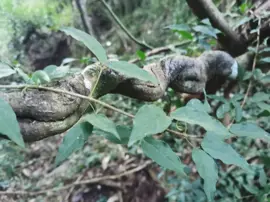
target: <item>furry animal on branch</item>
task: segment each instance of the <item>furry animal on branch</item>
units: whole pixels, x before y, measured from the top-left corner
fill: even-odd
[[[144,69],[157,78],[160,84],[156,85],[150,82],[144,82],[137,79],[126,79],[115,88],[112,92],[124,95],[146,101],[155,101],[163,96],[168,87],[170,87],[177,92],[182,93],[197,94],[202,93],[208,82],[214,78],[217,79],[236,79],[238,72],[238,65],[235,59],[227,53],[222,51],[207,51],[197,58],[193,58],[185,56],[175,56],[167,57],[156,63],[153,63],[145,66]]]

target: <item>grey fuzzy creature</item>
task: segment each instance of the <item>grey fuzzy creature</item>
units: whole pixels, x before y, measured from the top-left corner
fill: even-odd
[[[117,93],[142,100],[147,101],[154,101],[162,97],[165,93],[168,87],[170,87],[178,93],[182,93],[197,94],[202,93],[208,81],[215,78],[226,79],[235,79],[238,74],[238,65],[235,59],[227,53],[222,51],[208,51],[196,58],[180,55],[167,57],[156,63],[153,63],[145,66],[142,68],[156,77],[159,83],[158,86],[150,82],[144,82],[137,79],[126,79],[115,88],[112,93]]]

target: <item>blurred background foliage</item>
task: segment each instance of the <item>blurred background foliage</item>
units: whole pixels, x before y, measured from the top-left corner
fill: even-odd
[[[100,1],[68,0],[0,0],[0,60],[4,61],[22,68],[29,73],[38,69],[42,69],[51,64],[59,65],[67,58],[77,58],[75,62],[70,63],[71,68],[82,68],[94,61],[93,55],[57,30],[64,26],[73,26],[80,29],[85,30],[82,20],[82,13],[78,5],[82,7],[87,14],[89,32],[93,34],[102,44],[111,58],[138,59],[138,64],[142,65],[164,57],[165,53],[157,54],[146,58],[146,50],[134,43],[117,24]],[[91,137],[83,150],[75,153],[63,164],[55,169],[53,163],[62,136],[56,136],[31,144],[26,150],[22,151],[6,142],[0,142],[0,189],[34,190],[60,186],[85,176],[91,177],[97,173],[102,175],[109,174],[117,170],[121,171],[120,166],[127,166],[135,162],[140,164],[140,160],[143,156],[142,151],[135,146],[129,149],[112,143],[102,137],[96,130],[97,135]],[[169,53],[177,53],[195,56],[206,50],[216,48],[217,43],[216,35],[219,31],[212,27],[207,20],[200,21],[194,16],[184,0],[106,0],[112,9],[131,33],[137,38],[155,47],[170,46]],[[251,163],[253,163],[258,172],[254,175],[248,174],[241,169],[220,164],[222,170],[217,187],[217,201],[269,201],[270,186],[268,178],[270,174],[270,155],[269,144],[260,140],[236,139],[231,142],[233,147]],[[257,121],[266,131],[270,132],[269,88],[261,83],[262,78],[268,75],[258,68],[253,74],[249,71],[243,72],[243,80],[239,83],[237,92],[232,93],[240,98],[236,102],[240,103],[243,98],[250,78],[254,78],[255,82],[251,91],[251,96],[242,110],[231,102],[228,110],[224,112],[219,104],[223,97],[223,89],[216,93],[216,97],[210,99],[211,108],[219,109],[219,119],[224,121],[225,113],[229,112],[232,117],[236,116],[236,111],[241,110],[242,115],[240,119]],[[144,174],[136,176],[139,181],[145,178],[151,181],[151,185],[143,185],[155,190],[161,190],[167,201],[187,202],[198,201],[206,201],[202,186],[202,182],[197,174],[193,174],[189,181],[179,177],[173,173],[154,166]],[[93,184],[81,188],[71,189],[46,195],[22,196],[16,196],[11,200],[30,201],[106,201],[113,195],[108,190],[104,191],[96,190]],[[251,5],[251,1],[243,1],[240,7],[232,0],[223,1],[217,0],[215,2],[228,20],[238,26],[245,22],[246,18],[244,14]],[[165,133],[161,138],[171,146],[185,164],[193,166],[190,154],[192,147],[185,139],[179,139]],[[110,104],[134,114],[145,103],[118,95],[106,95],[102,99]],[[120,115],[116,112],[97,107],[97,111],[102,111],[115,122],[124,125],[131,125],[133,121]],[[169,112],[185,104],[183,98],[169,89],[168,94],[170,98]],[[125,199],[129,201],[142,200],[136,192],[137,188],[133,188],[127,194],[130,198],[134,196],[134,200]],[[188,126],[189,134],[203,134],[201,128]],[[168,108],[168,101],[160,100],[154,103],[161,107]],[[10,201],[9,196],[0,196],[0,200]],[[191,143],[196,145],[197,139],[191,139]],[[259,171],[264,168],[267,176]],[[160,201],[157,197],[152,201]],[[174,129],[180,129],[176,124]],[[139,185],[134,182],[133,187]],[[126,160],[132,163],[125,164]],[[95,189],[95,193],[90,192]]]

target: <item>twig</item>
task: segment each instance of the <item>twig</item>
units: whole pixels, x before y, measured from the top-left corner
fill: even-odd
[[[79,11],[82,22],[84,29],[85,32],[89,34],[93,35],[93,31],[91,25],[90,23],[89,25],[89,19],[88,19],[86,10],[84,8],[85,6],[80,5],[82,4],[81,0],[75,0],[76,5]],[[85,1],[84,3],[86,3]]]
[[[147,57],[158,54],[163,52],[167,52],[171,50],[173,46],[174,47],[177,47],[185,45],[191,43],[191,41],[184,41],[182,42],[181,42],[177,44],[165,46],[163,47],[159,47],[147,52],[145,55],[147,56],[145,57]],[[129,60],[129,63],[135,63],[141,60],[138,58],[136,58],[134,59]]]
[[[252,66],[252,74],[254,73],[255,67],[256,66],[258,53],[260,41],[260,33],[261,19],[262,18],[258,17],[258,22],[257,37],[257,41],[256,50]],[[249,82],[247,90],[244,97],[243,101],[241,105],[241,108],[243,108],[245,104],[248,97],[248,95],[251,89],[253,82],[252,78],[251,80],[250,78],[250,82]]]
[[[258,54],[259,50],[260,40],[260,33],[261,19],[260,17],[256,18],[258,19],[258,23],[257,36],[257,40],[256,49],[252,65],[252,69],[251,71],[253,75],[255,68],[257,61]],[[241,108],[243,109],[244,105],[245,105],[249,94],[253,83],[253,81],[254,80],[250,79],[247,89],[247,90],[244,96],[243,101],[241,104]],[[233,123],[235,119],[235,117],[228,126],[229,129]]]
[[[52,88],[40,86],[30,85],[20,85],[16,86],[10,85],[0,85],[0,88],[11,89],[21,89],[25,88],[32,89],[36,89],[45,90],[57,93],[61,93],[69,95],[80,98],[94,102],[103,106],[110,109],[125,115],[131,118],[135,117],[133,115],[126,112],[110,105],[103,102],[94,98],[85,96],[77,93],[72,92],[59,89]]]
[[[100,0],[104,6],[108,11],[113,18],[120,27],[134,42],[143,47],[147,49],[153,49],[153,47],[144,42],[139,40],[135,38],[120,20],[116,15],[111,8],[104,0]]]
[[[8,89],[36,89],[45,90],[57,93],[61,93],[84,99],[90,101],[90,102],[94,102],[101,105],[106,108],[110,109],[124,115],[128,117],[132,118],[136,117],[133,114],[129,113],[126,112],[113,106],[101,101],[96,99],[92,97],[88,97],[80,94],[68,91],[47,87],[32,85],[19,85],[15,86],[13,85],[0,85],[0,90],[1,88]],[[186,137],[187,138],[198,138],[200,137],[180,133],[176,131],[169,129],[167,129],[165,130],[179,137],[182,136]]]
[[[87,184],[92,184],[97,183],[102,181],[119,179],[119,178],[138,172],[142,170],[152,163],[152,161],[146,161],[144,164],[133,169],[118,174],[100,177],[90,179],[81,181],[76,181],[73,183],[60,187],[53,188],[51,189],[47,189],[39,191],[15,191],[0,191],[0,195],[23,195],[34,196],[44,194],[46,194],[50,192],[57,192],[65,190],[71,188],[75,186]]]

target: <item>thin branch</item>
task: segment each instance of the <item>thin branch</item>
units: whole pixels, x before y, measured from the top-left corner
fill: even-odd
[[[120,27],[134,42],[143,47],[147,49],[148,49],[152,50],[153,48],[153,47],[144,42],[139,40],[135,38],[125,26],[116,15],[111,8],[104,0],[100,0],[101,2],[108,11],[112,17],[115,21]]]
[[[94,102],[103,106],[104,107],[112,110],[119,113],[131,118],[132,118],[136,117],[132,114],[126,112],[113,106],[101,101],[96,99],[92,97],[88,97],[80,94],[68,91],[47,87],[32,85],[16,85],[18,86],[10,85],[0,85],[0,90],[1,88],[8,89],[37,89],[50,91],[52,92],[65,94],[80,98],[87,100],[91,102]],[[196,136],[184,134],[170,129],[166,129],[166,131],[171,133],[177,136],[178,137],[182,136],[186,138],[201,138]]]
[[[80,185],[88,184],[92,184],[97,183],[102,181],[119,179],[120,178],[124,176],[130,175],[134,173],[138,172],[144,169],[151,164],[152,164],[152,161],[146,161],[144,164],[139,166],[135,168],[118,174],[100,177],[89,179],[88,180],[76,181],[73,183],[60,187],[38,191],[14,191],[0,191],[0,195],[23,195],[34,196],[43,194],[47,194],[51,192],[57,192],[72,188],[72,187]]]
[[[161,53],[167,52],[172,50],[172,48],[176,48],[177,47],[186,45],[192,42],[190,41],[183,41],[177,44],[171,45],[170,45],[162,47],[155,48],[150,51],[146,52],[145,56],[147,57],[155,55]],[[135,63],[141,60],[138,58],[134,58],[136,59],[132,59],[127,62],[131,63]]]
[[[87,100],[91,102],[94,102],[103,106],[107,108],[115,111],[125,115],[131,118],[135,118],[134,117],[133,115],[126,112],[110,105],[103,102],[94,98],[85,96],[77,93],[72,92],[59,89],[52,88],[48,87],[39,86],[31,85],[20,85],[16,86],[10,85],[0,85],[0,88],[9,89],[37,89],[50,91],[52,92],[65,94],[80,98]]]
[[[260,41],[260,33],[261,19],[262,18],[258,17],[258,21],[257,36],[257,41],[256,50],[252,66],[252,75],[254,72],[257,61],[258,54]],[[250,78],[250,82],[249,82],[247,90],[244,97],[243,101],[241,105],[241,108],[243,108],[245,104],[251,89],[253,82],[252,78],[251,80]]]
[[[261,19],[262,18],[258,17],[258,21],[257,36],[257,40],[256,49],[252,65],[252,71],[251,69],[252,75],[255,69],[256,63],[257,65],[257,60],[260,44],[260,33]],[[247,100],[247,99],[252,87],[253,81],[254,80],[250,79],[247,89],[247,90],[244,96],[243,101],[241,104],[241,105],[242,110],[244,106]],[[235,117],[228,126],[229,129],[233,123],[235,119]]]
[[[81,1],[82,0],[75,0],[77,8],[78,8],[82,22],[85,32],[89,34],[93,35],[92,27],[91,26],[88,21],[89,21],[88,16],[87,18],[87,13],[85,9],[81,4],[82,4]]]

